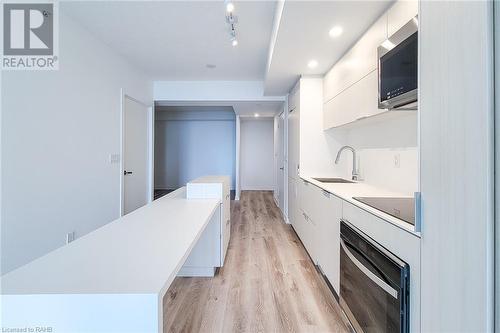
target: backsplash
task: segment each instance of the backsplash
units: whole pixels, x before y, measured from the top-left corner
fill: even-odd
[[[362,180],[371,185],[407,195],[413,195],[418,189],[418,149],[415,147],[411,148],[396,148],[374,149],[366,149],[360,150],[358,154],[359,158],[359,169]]]
[[[377,187],[407,195],[413,195],[419,188],[418,184],[419,180],[418,141],[417,128],[418,120],[416,112],[408,112],[391,119],[364,125],[361,123],[357,126],[348,130],[345,135],[346,139],[346,144],[354,147],[358,154],[358,162],[360,174],[364,182]],[[340,168],[347,167],[345,176],[349,178],[352,168],[352,157],[343,158],[347,163]]]

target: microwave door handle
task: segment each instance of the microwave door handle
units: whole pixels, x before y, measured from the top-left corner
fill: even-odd
[[[350,251],[347,247],[344,241],[341,238],[340,243],[344,251],[351,261],[371,280],[381,288],[389,294],[396,299],[398,298],[398,291],[393,288],[388,284],[372,272],[359,261]]]

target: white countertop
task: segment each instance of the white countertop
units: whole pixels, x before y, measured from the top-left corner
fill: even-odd
[[[106,225],[11,272],[1,277],[2,294],[77,294],[88,293],[97,294],[102,293],[113,294],[160,293],[168,288],[219,205],[219,199],[185,199],[185,188],[182,188]]]
[[[346,183],[323,183],[313,179],[313,177],[305,175],[299,175],[302,179],[348,202],[382,219],[394,225],[419,237],[420,237],[420,233],[415,231],[413,226],[406,222],[356,200],[352,197],[412,197],[407,195],[378,188],[362,182]],[[315,176],[314,176],[314,178],[320,178]]]

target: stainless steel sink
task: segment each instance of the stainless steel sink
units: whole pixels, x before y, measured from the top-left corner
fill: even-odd
[[[352,181],[341,178],[312,178],[315,180],[324,183],[355,183]]]

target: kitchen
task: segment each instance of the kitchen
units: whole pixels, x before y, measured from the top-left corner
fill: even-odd
[[[495,292],[495,236],[494,169],[493,37],[493,24],[493,3],[482,2],[399,1],[383,2],[228,2],[197,4],[174,3],[141,5],[131,2],[124,14],[156,12],[161,8],[211,13],[225,7],[222,23],[229,31],[232,51],[245,46],[245,15],[263,17],[256,7],[266,8],[266,48],[257,48],[265,71],[263,82],[243,74],[252,66],[235,66],[244,80],[226,79],[224,62],[203,61],[203,69],[181,71],[184,62],[164,64],[173,76],[144,77],[128,82],[127,74],[104,88],[95,97],[108,106],[107,94],[121,97],[117,112],[102,118],[96,136],[109,137],[105,124],[113,123],[113,140],[105,143],[97,156],[106,158],[106,176],[99,179],[110,186],[94,197],[83,189],[74,194],[81,199],[72,209],[79,212],[84,201],[92,213],[81,213],[84,221],[101,221],[82,230],[72,224],[57,231],[57,241],[43,243],[26,254],[14,245],[4,245],[6,268],[2,272],[2,314],[7,327],[29,326],[39,321],[62,331],[345,331],[368,332],[493,331],[498,319]],[[61,75],[77,72],[82,80],[92,75],[81,70],[83,49],[64,48],[71,32],[97,47],[96,35],[105,40],[103,55],[114,48],[136,60],[152,64],[166,54],[133,50],[113,34],[111,14],[122,4],[101,4],[99,9],[79,2],[61,4],[61,46],[67,59],[73,57],[73,72],[61,67]],[[142,169],[126,162],[127,103],[135,101],[137,109],[145,109],[148,140],[140,146]],[[2,110],[15,110],[27,78],[2,71]],[[9,180],[6,233],[16,239],[30,227],[13,223],[24,219],[12,185]],[[145,179],[135,204],[128,206],[127,195],[136,176]],[[8,113],[8,139],[23,118],[18,114]],[[23,184],[13,165],[8,164],[7,175]],[[77,231],[61,246],[59,231]],[[19,157],[11,146],[6,152],[18,162],[31,157]],[[70,148],[57,154],[83,163],[83,158],[70,157]],[[52,221],[41,209],[34,214],[41,221]],[[40,73],[37,83],[58,81]],[[257,54],[238,55],[242,64]],[[77,175],[85,175],[85,168],[72,167]],[[92,321],[82,320],[82,313],[95,315]],[[81,118],[91,129],[91,119]],[[79,130],[76,122],[67,129]],[[95,180],[80,183],[90,187]],[[150,26],[162,24],[154,18]]]

